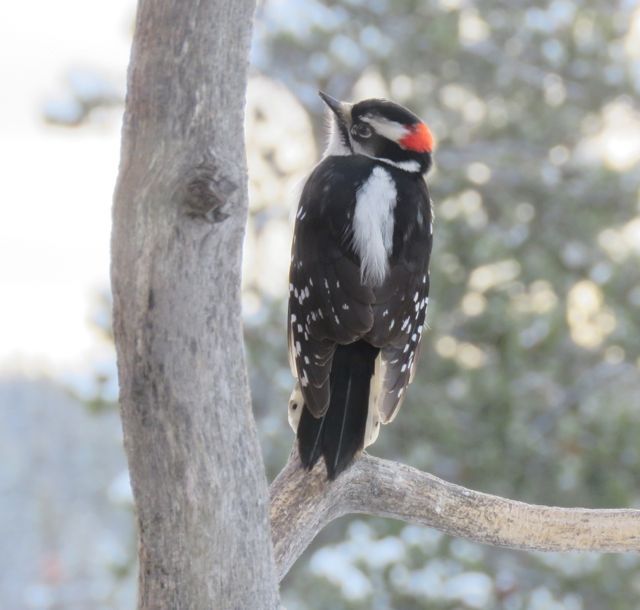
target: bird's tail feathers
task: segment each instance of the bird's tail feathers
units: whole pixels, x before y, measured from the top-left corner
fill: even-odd
[[[371,379],[379,349],[361,340],[348,345],[337,346],[333,359],[330,377],[331,394],[329,407],[323,417],[315,418],[305,406],[301,416],[297,432],[300,457],[306,468],[311,469],[320,457],[324,456],[329,479],[333,479],[349,465],[358,451],[363,450],[367,420]]]

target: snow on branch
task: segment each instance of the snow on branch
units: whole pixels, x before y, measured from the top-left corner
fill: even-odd
[[[310,473],[303,469],[295,447],[286,465],[271,485],[271,518],[274,552],[280,580],[285,576],[293,564],[315,537],[328,523],[343,515],[357,513],[394,518],[410,523],[432,527],[448,534],[491,545],[511,548],[544,551],[586,551],[617,552],[640,551],[640,509],[594,509],[553,507],[529,504],[471,490],[445,481],[409,466],[364,454],[333,482],[327,480],[324,464],[321,459]]]

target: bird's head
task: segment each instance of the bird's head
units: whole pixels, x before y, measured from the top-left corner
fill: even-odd
[[[393,102],[383,99],[369,99],[353,104],[337,100],[322,92],[318,93],[332,112],[331,123],[331,137],[325,155],[341,155],[360,154],[382,160],[411,173],[425,173],[431,168],[434,139],[427,125],[409,110]]]

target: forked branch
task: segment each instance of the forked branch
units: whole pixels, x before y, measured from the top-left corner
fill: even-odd
[[[304,471],[294,447],[286,465],[271,485],[271,518],[274,552],[280,580],[285,576],[293,564],[320,531],[331,521],[346,514],[357,513],[387,517],[435,528],[448,534],[496,546],[541,551],[586,551],[617,552],[640,551],[640,510],[566,508],[532,505],[467,489],[405,465],[364,454],[333,482],[327,480],[324,464],[320,461],[311,472]]]

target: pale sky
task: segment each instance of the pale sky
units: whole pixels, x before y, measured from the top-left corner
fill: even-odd
[[[0,3],[0,165],[3,174],[0,183],[0,375],[17,371],[75,379],[91,376],[99,366],[114,366],[113,348],[102,341],[88,323],[98,293],[108,290],[111,199],[117,172],[121,108],[103,112],[87,126],[76,129],[50,126],[43,123],[41,109],[45,101],[62,97],[69,90],[65,83],[69,70],[86,68],[100,73],[115,83],[124,83],[135,10],[135,0],[88,2],[84,0],[32,1]],[[285,212],[295,205],[294,191],[314,162],[309,119],[294,98],[282,86],[255,79],[251,87],[260,89],[260,94],[248,96],[250,118],[252,105],[277,96],[280,103],[266,105],[262,112],[281,109],[283,115],[269,114],[263,124],[249,123],[252,142],[248,150],[254,206],[283,206],[285,213],[254,243],[247,243],[245,269],[253,270],[262,291],[277,296],[286,284],[290,231]],[[592,142],[586,140],[580,155],[595,156],[621,172],[640,160],[640,118],[624,100],[613,103],[603,111],[604,129]],[[259,153],[284,139],[288,142],[278,150],[278,165],[291,175],[288,182],[264,166]],[[629,58],[640,58],[634,34],[640,27],[640,9],[636,11],[625,48]],[[609,151],[625,152],[620,160]],[[282,151],[294,152],[289,158],[282,157]]]
[[[61,375],[83,375],[93,370],[96,363],[114,359],[110,348],[101,342],[87,323],[97,292],[108,288],[110,208],[119,154],[120,109],[106,114],[97,124],[77,129],[48,126],[42,120],[40,109],[44,101],[65,93],[65,76],[70,69],[87,67],[113,76],[116,81],[125,73],[135,6],[134,0],[112,0],[108,2],[87,2],[83,0],[60,0],[56,3],[31,1],[1,3],[0,12],[0,165],[3,169],[0,184],[1,213],[0,234],[0,374],[15,371]]]

